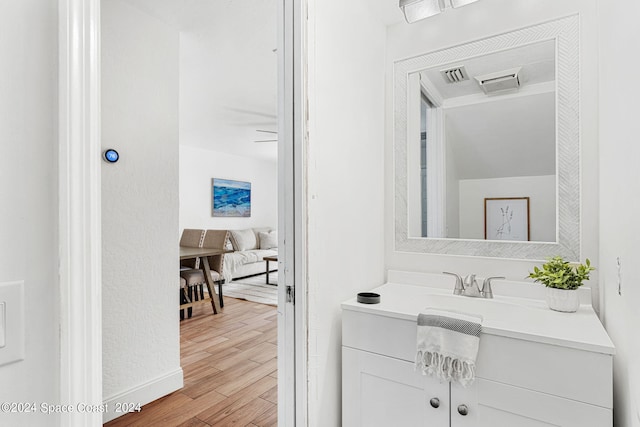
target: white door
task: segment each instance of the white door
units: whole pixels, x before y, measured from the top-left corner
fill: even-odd
[[[343,420],[343,427],[374,427],[407,426],[449,427],[449,384],[436,381],[415,371],[412,363],[343,346],[343,394],[342,398]]]
[[[546,427],[550,426],[573,427],[611,427],[611,411],[604,408],[551,395],[478,378],[472,387],[465,389],[457,384],[451,386],[451,427]]]

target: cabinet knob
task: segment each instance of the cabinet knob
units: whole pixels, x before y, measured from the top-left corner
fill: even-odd
[[[463,416],[465,416],[467,415],[469,411],[467,405],[463,404],[460,404],[457,409],[459,414]]]
[[[430,399],[430,405],[434,408],[438,408],[440,406],[440,402],[439,398],[435,398],[435,397]]]

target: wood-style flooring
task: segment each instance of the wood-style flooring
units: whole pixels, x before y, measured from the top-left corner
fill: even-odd
[[[277,425],[277,312],[275,307],[231,298],[225,298],[225,306],[222,313],[213,316],[209,304],[194,308],[193,318],[181,321],[181,363],[184,373],[184,388],[144,406],[140,412],[127,414],[106,424],[107,427],[141,426],[219,427],[232,426],[264,427]]]

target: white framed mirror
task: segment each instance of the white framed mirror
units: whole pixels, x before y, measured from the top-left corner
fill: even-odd
[[[578,260],[580,252],[579,71],[578,17],[572,16],[394,62],[394,105],[395,249],[400,251],[529,259],[539,259],[560,254],[569,260]]]

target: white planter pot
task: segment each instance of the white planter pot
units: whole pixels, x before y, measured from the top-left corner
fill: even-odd
[[[546,300],[550,309],[562,312],[576,312],[578,309],[580,304],[577,290],[573,290],[559,289],[547,287]]]

